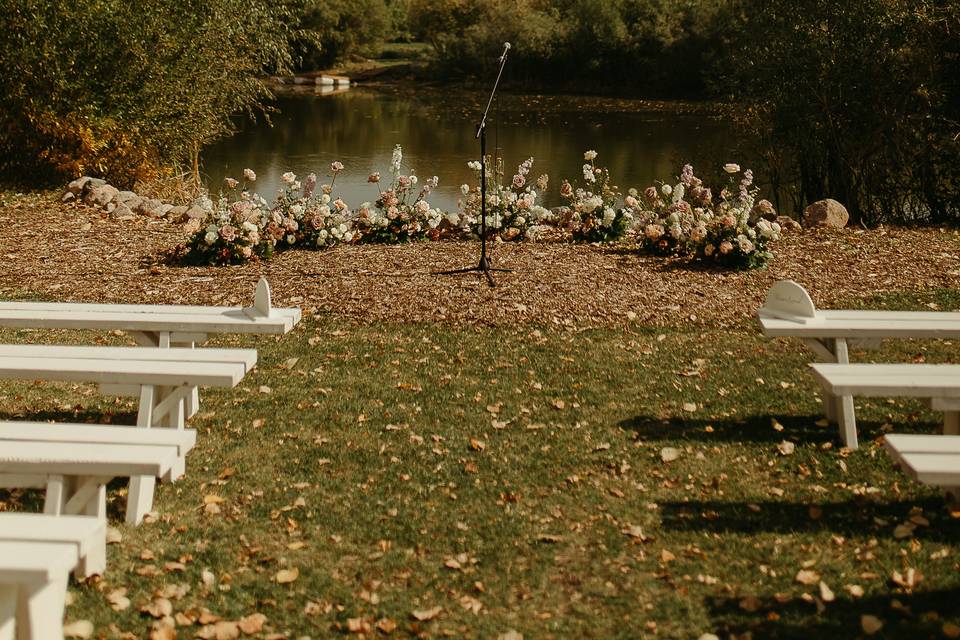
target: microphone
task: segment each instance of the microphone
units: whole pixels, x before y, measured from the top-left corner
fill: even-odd
[[[503,63],[506,58],[507,54],[507,52],[511,49],[511,45],[509,42],[505,42],[504,45],[504,50],[499,60],[499,62]]]

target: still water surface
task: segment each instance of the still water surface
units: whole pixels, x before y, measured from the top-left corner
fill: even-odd
[[[422,178],[439,175],[440,185],[430,200],[432,205],[451,210],[457,209],[460,184],[475,180],[466,163],[480,155],[474,129],[483,106],[483,96],[437,90],[408,94],[352,89],[341,94],[321,96],[307,95],[278,97],[271,125],[264,122],[247,124],[239,133],[209,148],[203,155],[203,168],[209,189],[216,193],[226,176],[238,178],[246,166],[258,173],[257,190],[270,201],[277,190],[282,172],[291,171],[302,177],[313,170],[327,183],[330,163],[338,159],[347,167],[337,180],[335,189],[352,207],[376,198],[376,187],[367,183],[367,175],[378,170],[386,177],[394,144],[403,145],[405,170]],[[497,147],[505,160],[509,178],[517,164],[530,156],[535,156],[533,174],[549,173],[552,183],[545,200],[548,206],[560,204],[557,192],[561,178],[576,179],[581,173],[583,151],[594,149],[599,152],[598,164],[609,168],[616,185],[642,188],[657,181],[674,179],[684,162],[692,162],[698,171],[737,159],[725,157],[731,127],[696,107],[591,98],[524,96],[503,96],[488,126],[488,153]]]

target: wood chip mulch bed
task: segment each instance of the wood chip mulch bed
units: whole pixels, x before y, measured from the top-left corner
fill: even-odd
[[[791,277],[807,287],[819,307],[847,304],[883,293],[960,287],[960,239],[956,231],[936,229],[819,230],[789,233],[775,248],[776,256],[767,269],[749,272],[723,272],[643,255],[628,242],[617,246],[578,245],[558,241],[496,245],[492,251],[497,266],[514,270],[497,275],[498,288],[492,289],[476,276],[433,276],[434,271],[477,264],[478,242],[426,242],[395,246],[343,246],[320,252],[292,251],[279,254],[269,262],[233,267],[188,267],[170,263],[163,257],[186,238],[179,226],[145,219],[118,223],[99,211],[79,205],[61,205],[56,194],[4,195],[0,209],[0,299],[28,297],[62,301],[249,305],[255,283],[261,274],[269,277],[277,306],[299,305],[310,313],[329,314],[359,322],[436,322],[461,325],[596,327],[634,323],[661,326],[695,325],[731,327],[751,319],[772,282]]]

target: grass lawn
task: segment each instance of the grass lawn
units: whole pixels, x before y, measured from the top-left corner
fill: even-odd
[[[914,483],[894,469],[878,440],[887,430],[934,432],[939,418],[915,402],[858,400],[862,448],[854,453],[840,449],[834,428],[819,425],[817,390],[806,366],[812,357],[795,341],[765,341],[751,322],[720,330],[685,324],[654,328],[632,325],[576,331],[543,325],[459,329],[449,324],[348,321],[322,313],[281,339],[220,340],[216,345],[256,347],[260,365],[237,389],[202,391],[200,412],[191,423],[200,433],[183,481],[158,488],[155,519],[135,529],[116,519],[126,493],[121,483],[110,493],[113,523],[123,539],[109,548],[107,573],[99,581],[73,586],[67,621],[88,619],[101,637],[148,637],[156,616],[171,614],[181,637],[234,637],[235,628],[213,620],[237,621],[258,611],[268,619],[257,637],[321,638],[357,632],[368,637],[697,638],[704,633],[743,637],[853,638],[862,635],[861,615],[873,615],[884,624],[875,637],[958,637],[960,621],[960,525],[937,491]],[[0,383],[0,417],[132,422],[133,404],[99,397],[91,386]],[[856,360],[956,361],[956,345],[940,342],[895,342],[876,352],[855,352]],[[93,342],[93,335],[5,330],[0,342]],[[873,300],[874,306],[957,306],[955,296],[935,292],[921,299],[904,294]],[[0,494],[0,509],[35,509],[35,493]]]

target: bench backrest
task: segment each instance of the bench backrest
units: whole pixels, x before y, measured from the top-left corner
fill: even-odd
[[[774,284],[769,291],[764,306],[758,311],[762,316],[773,317],[800,323],[807,323],[813,321],[817,318],[817,310],[807,291],[799,284],[791,280],[781,280]]]

